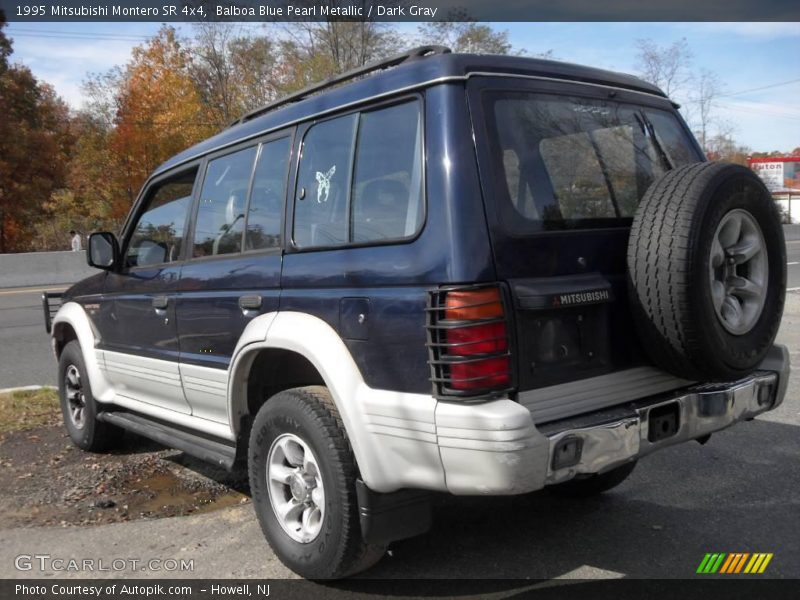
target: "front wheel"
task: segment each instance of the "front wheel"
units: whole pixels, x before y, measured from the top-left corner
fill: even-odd
[[[382,557],[386,547],[365,544],[361,535],[355,486],[356,466],[336,409],[327,388],[315,386],[288,390],[273,396],[261,408],[255,418],[250,437],[248,463],[250,483],[254,507],[264,535],[277,556],[289,568],[303,577],[314,579],[333,579],[347,576],[369,568]]]
[[[636,465],[636,460],[601,474],[595,474],[584,478],[574,479],[562,483],[547,487],[548,491],[558,496],[574,498],[584,498],[598,495],[619,485],[632,473]]]
[[[122,430],[109,424],[97,420],[97,405],[93,397],[90,383],[80,346],[77,341],[71,341],[64,348],[59,359],[59,392],[61,409],[65,426],[73,443],[81,449],[93,452],[101,452],[109,449],[124,435]]]

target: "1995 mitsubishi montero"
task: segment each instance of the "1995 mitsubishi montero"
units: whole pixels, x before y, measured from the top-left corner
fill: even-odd
[[[89,239],[88,262],[103,271],[71,287],[60,300],[46,296],[45,310],[58,363],[61,403],[67,430],[77,446],[90,451],[106,450],[127,429],[228,468],[246,461],[256,515],[274,551],[287,566],[307,578],[342,578],[378,562],[389,541],[424,533],[431,526],[430,492],[464,495],[523,494],[544,488],[563,494],[586,495],[607,491],[627,478],[639,458],[670,445],[698,439],[777,407],[785,396],[789,370],[788,350],[774,343],[783,309],[786,282],[785,247],[775,205],[760,179],[743,166],[708,162],[673,104],[660,89],[631,76],[536,59],[452,54],[445,48],[425,47],[345,74],[247,114],[228,129],[168,160],[148,179],[119,236],[98,232]]]

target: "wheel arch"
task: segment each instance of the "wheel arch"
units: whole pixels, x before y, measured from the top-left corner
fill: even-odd
[[[360,371],[339,334],[325,321],[307,313],[291,312],[278,312],[262,316],[250,323],[243,334],[231,362],[228,392],[229,403],[228,407],[229,421],[234,435],[240,439],[254,416],[250,411],[259,409],[269,398],[264,397],[255,399],[251,396],[265,391],[263,385],[270,371],[260,371],[266,367],[274,372],[283,366],[287,369],[277,383],[267,386],[267,391],[274,390],[273,394],[286,389],[308,385],[324,385],[330,392],[353,450],[356,462],[366,480],[370,473],[379,471],[379,466],[370,455],[371,440],[368,433],[365,412],[360,405],[359,392],[366,386]],[[267,364],[274,359],[278,364]]]
[[[83,307],[75,302],[68,302],[60,307],[53,320],[51,338],[56,359],[59,360],[64,348],[70,341],[77,340],[79,344],[91,385],[94,398],[99,402],[111,402],[114,396],[114,392],[101,370],[96,349],[97,334],[90,320]]]
[[[78,340],[78,336],[74,328],[70,322],[62,321],[53,326],[51,337],[55,356],[58,361],[66,345],[71,341]]]

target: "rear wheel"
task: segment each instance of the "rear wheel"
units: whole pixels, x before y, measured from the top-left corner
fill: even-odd
[[[64,423],[71,439],[81,449],[93,452],[100,452],[110,449],[123,436],[123,431],[112,425],[97,420],[97,405],[93,397],[90,383],[80,346],[77,341],[71,341],[64,347],[59,360],[59,396]]]
[[[275,553],[286,566],[303,577],[314,579],[333,579],[347,576],[369,568],[383,556],[386,547],[365,544],[362,540],[355,487],[356,466],[343,428],[328,390],[323,387],[316,386],[287,390],[272,397],[261,408],[255,418],[250,437],[248,466],[253,503],[264,534]]]
[[[591,475],[587,477],[578,479],[573,479],[563,483],[549,486],[545,489],[556,495],[564,497],[578,498],[582,498],[594,496],[609,490],[621,484],[633,471],[636,465],[636,460],[601,474]]]

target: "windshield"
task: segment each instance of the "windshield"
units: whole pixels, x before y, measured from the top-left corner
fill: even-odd
[[[485,93],[484,98],[496,192],[500,202],[502,221],[512,230],[522,232],[556,229],[629,225],[639,202],[650,184],[669,169],[701,160],[678,119],[671,112],[595,99],[521,92],[499,91]]]

